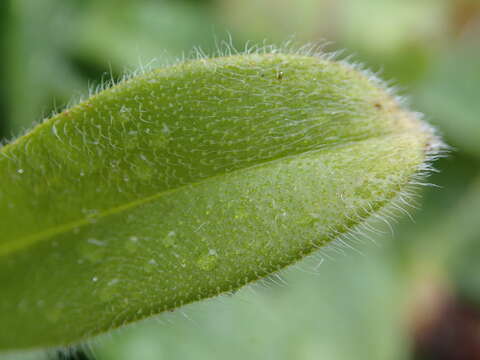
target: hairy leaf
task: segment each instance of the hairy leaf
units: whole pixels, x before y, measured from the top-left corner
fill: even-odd
[[[68,344],[139,319],[235,289],[285,267],[347,232],[403,193],[404,188],[413,181],[439,143],[430,129],[397,102],[379,81],[343,63],[316,56],[265,53],[196,60],[165,68],[125,81],[48,120],[0,150],[0,349],[37,347]]]

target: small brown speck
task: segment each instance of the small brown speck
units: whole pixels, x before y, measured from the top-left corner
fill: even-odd
[[[433,144],[433,140],[429,140],[425,145],[425,150],[427,153],[432,151],[435,147],[434,142]]]
[[[382,105],[379,103],[375,103],[374,105],[376,109],[380,110],[383,109]]]

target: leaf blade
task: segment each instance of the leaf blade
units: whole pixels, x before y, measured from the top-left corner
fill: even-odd
[[[295,55],[251,55],[196,61],[162,70],[114,87],[40,125],[33,132],[1,150],[5,157],[1,159],[3,206],[0,210],[4,232],[0,240],[0,282],[6,295],[0,306],[6,320],[0,328],[0,348],[26,347],[69,343],[183,304],[234,289],[284,267],[344,233],[395,198],[417,173],[428,156],[426,148],[436,143],[433,134],[412,114],[405,111],[374,81],[344,65],[317,58]],[[18,208],[23,207],[22,217],[18,217]]]

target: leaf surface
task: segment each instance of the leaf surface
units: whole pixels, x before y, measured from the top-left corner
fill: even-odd
[[[231,291],[285,267],[347,232],[396,198],[415,177],[438,143],[430,128],[401,106],[379,82],[347,65],[312,56],[293,54],[251,54],[187,62],[137,77],[106,90],[48,120],[24,136],[0,149],[0,349],[37,347],[68,344],[139,319],[227,291]]]

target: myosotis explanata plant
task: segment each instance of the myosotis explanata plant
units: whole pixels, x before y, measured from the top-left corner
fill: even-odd
[[[297,51],[267,47],[261,50],[208,59],[200,58],[136,76],[102,91],[36,126],[31,132],[0,148],[0,350],[68,345],[113,328],[196,301],[236,289],[288,266],[353,229],[391,204],[401,204],[441,148],[441,142],[430,127],[411,111],[376,77],[342,61],[304,49]]]

